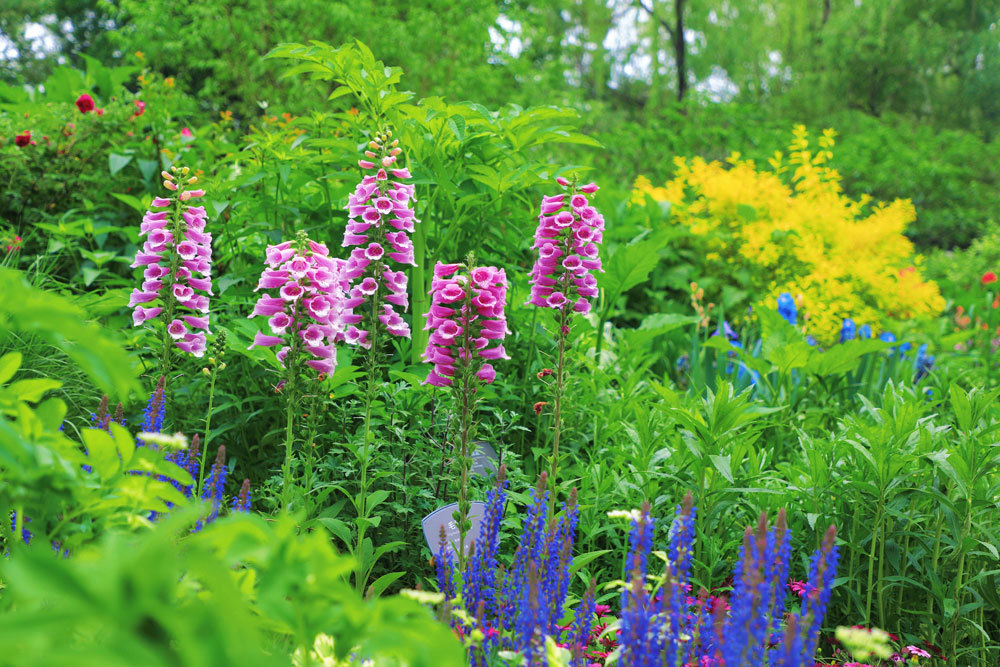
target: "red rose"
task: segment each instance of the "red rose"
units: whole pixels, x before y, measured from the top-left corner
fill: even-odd
[[[136,117],[143,115],[146,107],[146,102],[139,100],[133,100],[134,105],[138,108],[133,115]]]
[[[30,131],[25,131],[24,133],[15,136],[15,144],[19,147],[24,147],[28,145],[31,141],[31,135]]]
[[[81,113],[87,113],[94,110],[95,106],[95,103],[92,97],[88,94],[83,94],[76,100],[75,104]]]
[[[981,284],[985,286],[989,284],[995,283],[998,281],[998,277],[996,273],[992,271],[988,271],[984,273],[981,279]]]

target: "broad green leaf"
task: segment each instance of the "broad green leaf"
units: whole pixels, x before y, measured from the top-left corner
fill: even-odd
[[[55,380],[44,378],[35,378],[16,381],[10,385],[9,390],[20,400],[33,403],[41,400],[45,393],[51,390],[61,387],[62,383]]]
[[[6,354],[0,358],[0,385],[6,384],[14,375],[20,366],[22,361],[22,353],[15,351]]]
[[[132,161],[133,157],[132,155],[123,155],[114,153],[110,153],[108,157],[109,163],[109,173],[113,176],[120,172],[120,171]]]

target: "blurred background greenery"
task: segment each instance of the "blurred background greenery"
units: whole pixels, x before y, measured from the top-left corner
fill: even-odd
[[[746,157],[763,158],[784,146],[788,127],[801,122],[814,131],[833,126],[843,138],[835,158],[849,195],[867,193],[880,200],[911,197],[919,215],[907,233],[921,249],[966,247],[996,224],[1000,151],[995,140],[1000,121],[1000,57],[997,0],[854,1],[838,0],[653,0],[431,1],[222,0],[215,2],[169,2],[165,0],[8,0],[0,10],[1,82],[41,83],[62,65],[85,69],[87,55],[105,64],[135,64],[133,53],[141,51],[149,65],[193,96],[191,112],[216,118],[219,111],[231,111],[237,123],[248,124],[270,108],[299,115],[313,110],[316,98],[303,92],[301,80],[280,78],[281,68],[262,57],[278,43],[320,40],[334,45],[360,38],[384,61],[407,71],[406,87],[421,97],[440,95],[452,101],[471,99],[488,106],[557,104],[573,106],[583,112],[586,127],[607,149],[591,158],[603,172],[628,182],[641,172],[658,182],[670,176],[673,154],[720,158],[737,149]]]

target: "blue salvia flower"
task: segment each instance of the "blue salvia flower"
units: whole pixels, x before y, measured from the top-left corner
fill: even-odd
[[[521,599],[527,594],[527,573],[530,562],[538,563],[542,562],[541,553],[547,519],[548,491],[546,490],[547,474],[542,472],[536,489],[531,491],[532,502],[528,505],[526,518],[522,526],[521,543],[515,552],[513,561],[505,579],[502,592],[501,615],[501,625],[505,628],[513,628]]]
[[[790,324],[794,326],[797,324],[797,309],[796,304],[790,293],[785,292],[780,294],[777,300],[777,306],[779,315],[783,318]]]
[[[553,518],[547,540],[542,595],[542,600],[548,613],[546,634],[558,636],[558,625],[563,613],[563,608],[568,591],[570,576],[569,569],[571,564],[573,547],[578,519],[577,490],[573,489],[558,522]]]
[[[530,663],[540,646],[539,638],[546,633],[549,616],[548,609],[544,604],[552,590],[548,587],[543,588],[543,584],[551,584],[552,579],[549,568],[553,562],[549,551],[551,532],[546,530],[549,492],[543,488],[547,483],[547,474],[542,473],[537,487],[532,494],[534,502],[529,508],[523,531],[522,541],[516,552],[509,576],[508,588],[515,595],[506,599],[516,601],[514,606],[508,609],[503,627],[514,630],[513,647]]]
[[[680,649],[685,645],[682,636],[690,631],[687,606],[688,586],[692,565],[694,538],[694,526],[695,512],[691,495],[687,494],[682,505],[677,507],[675,520],[671,530],[668,557],[666,577],[662,593],[663,615],[666,624],[665,643],[665,658],[668,665],[676,664]]]
[[[216,519],[222,504],[227,472],[225,459],[226,457],[225,446],[220,446],[218,450],[216,460],[210,472],[210,475],[202,492],[202,500],[210,500],[213,508],[208,520],[210,522]]]
[[[234,512],[241,512],[246,513],[250,512],[251,504],[250,483],[249,479],[244,479],[239,494],[233,499],[232,510]]]
[[[21,538],[25,545],[29,545],[34,534],[27,528],[27,524],[31,522],[31,517],[24,517],[22,523]],[[17,511],[12,512],[11,527],[11,531],[16,530],[17,522]]]
[[[542,641],[542,626],[546,615],[542,605],[538,563],[532,560],[528,569],[525,583],[519,601],[519,608],[514,630],[514,648],[529,667],[544,663]]]
[[[464,610],[475,613],[475,624],[486,634],[482,644],[469,657],[472,667],[485,667],[488,656],[503,648],[518,652],[526,665],[545,664],[543,646],[546,635],[559,639],[564,629],[560,626],[570,582],[570,568],[579,514],[574,490],[558,515],[549,520],[547,474],[541,474],[537,487],[531,490],[519,542],[510,567],[505,574],[499,564],[499,530],[506,498],[506,468],[501,466],[496,487],[488,493],[483,521],[462,574],[462,599]],[[439,590],[450,596],[454,595],[454,561],[449,559],[450,551],[436,559]],[[591,611],[577,609],[574,627],[585,635],[581,641],[585,643],[588,637],[595,601],[592,595],[581,604],[590,605]],[[569,635],[565,642],[572,644],[574,635]]]
[[[143,414],[143,420],[140,425],[140,432],[160,433],[162,429],[166,411],[165,400],[165,376],[161,376],[153,392],[150,397]],[[142,445],[141,440],[137,444]]]
[[[866,324],[858,329],[858,337],[861,339],[868,339],[872,338],[872,329],[870,325]]]
[[[453,576],[454,568],[454,559],[452,550],[448,544],[444,526],[442,525],[440,530],[439,541],[439,548],[435,563],[439,591],[444,594],[447,601],[455,598],[456,594],[455,584]]]
[[[720,648],[725,664],[740,665],[753,665],[750,654],[755,640],[755,627],[761,603],[761,596],[764,585],[762,570],[764,545],[759,544],[752,529],[747,526],[734,575],[734,581],[730,601],[730,614],[725,627],[723,644]]]
[[[695,606],[695,611],[689,624],[690,640],[686,643],[687,649],[684,658],[684,665],[695,665],[699,664],[701,656],[715,656],[715,637],[713,620],[709,603],[709,593],[707,589],[701,587]],[[719,610],[724,609],[720,604]]]
[[[891,343],[895,343],[897,340],[895,335],[891,332],[882,332],[879,337],[880,341]],[[890,347],[888,351],[889,351],[890,358],[895,351],[896,347]]]
[[[769,529],[766,516],[762,515],[755,530],[747,528],[735,574],[728,618],[722,604],[709,614],[708,592],[703,589],[692,606],[685,594],[676,605],[673,592],[687,592],[690,568],[683,565],[692,549],[693,535],[681,519],[676,520],[672,534],[660,614],[655,614],[645,584],[647,562],[644,558],[651,547],[652,525],[647,506],[634,523],[630,538],[631,585],[622,593],[621,634],[622,666],[651,665],[703,664],[703,660],[717,660],[711,663],[755,667],[759,666],[808,667],[812,665],[819,632],[830,598],[838,557],[833,527],[828,531],[822,547],[813,557],[810,576],[810,589],[799,613],[785,623],[783,636],[779,633],[785,603],[790,544],[784,513],[780,514],[773,528]],[[693,606],[693,614],[686,608]]]
[[[850,318],[845,318],[843,321],[840,337],[840,342],[842,343],[855,338],[857,333],[855,322]]]
[[[619,639],[622,649],[622,664],[632,667],[650,667],[655,664],[659,664],[659,632],[655,624],[655,607],[646,588],[645,583],[648,570],[648,556],[652,548],[654,521],[649,515],[649,505],[645,502],[638,517],[633,520],[629,541],[629,552],[626,562],[629,568],[628,573],[630,584],[621,594],[621,629]]]
[[[596,615],[596,600],[595,596],[596,586],[596,580],[591,579],[588,589],[576,610],[568,639],[568,643],[572,656],[570,667],[585,667],[588,663],[585,654],[593,622]]]
[[[194,529],[196,532],[217,518],[222,504],[227,472],[225,461],[225,447],[220,445],[214,465],[205,481],[205,485],[202,491],[202,500],[211,502],[212,509],[206,519],[198,521]]]
[[[779,632],[784,615],[786,595],[785,586],[789,578],[789,565],[791,557],[791,539],[789,535],[785,510],[782,508],[779,512],[774,528],[775,556],[769,563],[766,577],[772,588],[770,595],[771,607],[769,611],[770,623],[767,633],[774,633]]]
[[[805,596],[796,620],[801,636],[801,651],[798,657],[802,665],[814,655],[818,644],[819,634],[832,592],[834,580],[839,559],[839,549],[835,544],[836,530],[831,525],[826,533],[821,547],[812,556],[808,582],[810,590]]]
[[[490,619],[496,619],[500,613],[496,595],[499,541],[499,531],[506,499],[506,467],[501,465],[498,473],[496,486],[487,493],[486,507],[478,538],[474,543],[474,549],[469,559],[466,571],[463,575],[463,602],[467,610],[476,610],[482,602]]]

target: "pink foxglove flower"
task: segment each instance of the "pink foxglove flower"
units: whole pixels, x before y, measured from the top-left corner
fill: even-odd
[[[582,186],[572,185],[566,178],[556,178],[558,184],[569,188],[569,192],[543,198],[533,246],[539,253],[531,272],[531,296],[528,303],[538,306],[557,309],[570,308],[575,312],[586,313],[591,309],[590,299],[599,295],[594,271],[603,272],[598,248],[603,239],[604,218],[591,204],[586,195],[597,191],[598,187],[593,183]]]
[[[491,362],[500,359],[509,359],[502,343],[508,332],[505,311],[508,285],[504,270],[491,267],[475,267],[466,272],[459,272],[464,266],[457,264],[443,264],[439,262],[435,266],[431,292],[431,304],[425,329],[431,331],[423,359],[434,366],[424,383],[436,386],[450,386],[463,370],[487,383],[494,382],[496,372]]]
[[[200,358],[205,353],[209,321],[209,297],[213,295],[211,281],[212,235],[205,231],[206,215],[204,207],[186,205],[187,200],[204,195],[203,190],[188,190],[187,186],[197,181],[196,177],[186,178],[189,171],[187,167],[163,172],[164,184],[171,184],[172,197],[155,197],[141,222],[139,236],[146,237],[131,266],[143,269],[143,281],[140,289],[133,289],[128,306],[133,309],[134,327],[155,319],[161,314],[165,314],[166,333],[179,349]]]
[[[348,201],[349,219],[341,246],[353,248],[347,262],[346,275],[352,282],[350,293],[352,299],[371,299],[378,319],[391,335],[410,337],[410,327],[398,312],[405,312],[408,306],[407,277],[404,271],[390,269],[390,263],[416,267],[413,246],[409,236],[418,221],[409,203],[414,200],[414,186],[401,182],[411,176],[406,168],[394,168],[401,150],[398,146],[398,140],[388,143],[391,134],[379,135],[370,143],[359,166],[367,172]],[[368,332],[352,326],[347,333],[349,340],[369,347]]]
[[[268,247],[266,251],[266,265],[255,291],[268,290],[258,300],[250,317],[263,316],[268,318],[268,333],[258,332],[250,348],[282,346],[276,355],[285,368],[294,368],[302,355],[305,365],[320,373],[332,374],[336,365],[335,342],[349,339],[346,332],[362,319],[353,313],[353,307],[361,304],[364,298],[347,298],[349,281],[346,275],[346,261],[330,257],[327,246],[309,240],[301,233],[295,243],[289,241]]]

